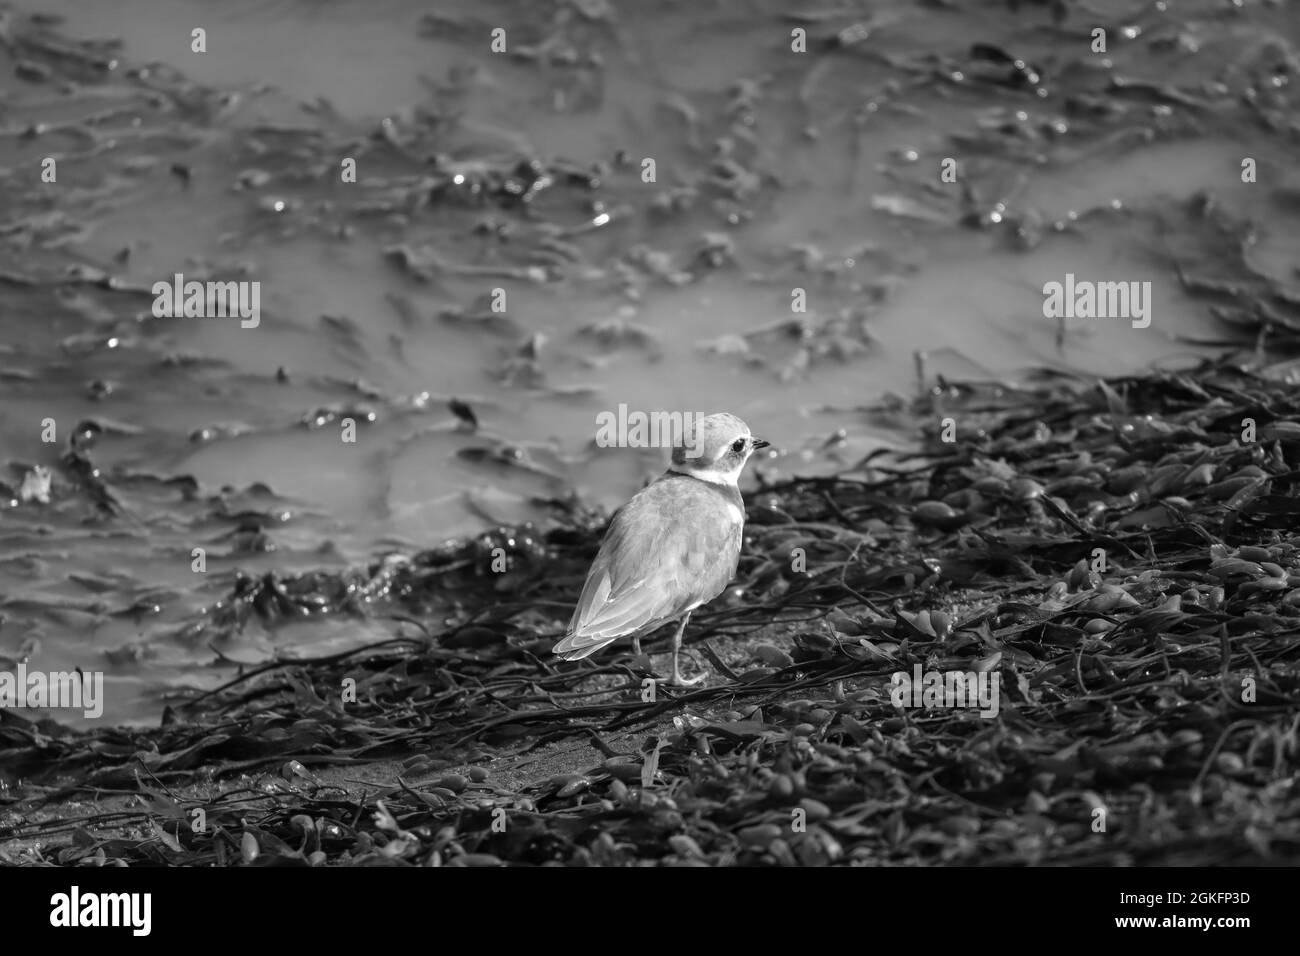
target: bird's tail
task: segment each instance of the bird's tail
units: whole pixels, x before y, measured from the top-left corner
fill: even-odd
[[[616,638],[600,639],[589,636],[581,637],[574,633],[570,633],[553,647],[553,653],[565,660],[579,660],[587,657],[613,642]]]

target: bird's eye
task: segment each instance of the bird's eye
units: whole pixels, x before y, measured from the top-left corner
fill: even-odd
[[[742,438],[738,438],[731,446],[733,451],[738,453],[744,450],[745,444],[745,440]]]

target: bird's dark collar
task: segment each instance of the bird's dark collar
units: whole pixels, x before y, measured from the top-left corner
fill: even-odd
[[[658,481],[663,481],[673,479],[687,480],[712,491],[726,501],[735,505],[740,508],[743,516],[744,510],[743,498],[737,487],[730,485],[724,485],[706,480],[690,474],[669,469]]]

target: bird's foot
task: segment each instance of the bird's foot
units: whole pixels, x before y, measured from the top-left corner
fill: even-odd
[[[674,659],[673,666],[672,675],[669,682],[671,686],[680,687],[688,687],[698,684],[707,678],[707,673],[701,673],[691,678],[687,678],[683,676],[678,665],[678,661]]]

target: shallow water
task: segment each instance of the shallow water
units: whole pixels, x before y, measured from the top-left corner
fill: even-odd
[[[415,550],[496,522],[547,519],[533,499],[577,490],[591,503],[612,508],[662,467],[662,454],[592,449],[597,412],[618,408],[735,411],[781,450],[756,468],[770,478],[846,466],[877,446],[911,440],[864,410],[889,392],[910,393],[935,376],[1010,380],[1034,366],[1102,376],[1197,360],[1233,333],[1177,272],[1231,282],[1261,276],[1295,289],[1294,48],[1300,28],[1280,5],[1092,3],[1057,25],[1046,7],[983,2],[944,5],[727,3],[444,3],[424,29],[429,4],[388,0],[228,2],[42,0],[5,7],[0,64],[0,269],[0,428],[0,477],[15,493],[34,464],[54,468],[53,499],[0,506],[0,660],[107,672],[109,721],[155,720],[164,700],[277,654],[317,653],[392,633],[381,621],[330,620],[250,628],[225,646],[209,647],[191,626],[206,605],[228,592],[234,573],[340,568],[394,549]],[[260,280],[262,320],[152,318],[150,286],[175,274]],[[1043,318],[1043,284],[1065,277],[1152,282],[1153,322]],[[521,158],[536,159],[557,180],[526,204],[440,184],[431,156],[484,161],[485,189],[500,188]],[[57,465],[72,429],[87,418],[105,427],[91,454],[130,517],[99,514]],[[115,37],[114,68],[100,71],[48,44]],[[1010,67],[971,56],[972,43],[992,44],[1039,67],[1040,80],[1009,86]],[[532,470],[465,457],[465,449],[524,448]],[[815,41],[865,20],[867,40],[829,53]],[[1226,217],[1252,226],[1245,242],[1191,200],[1208,192]],[[784,330],[796,286],[808,292],[803,338]],[[239,532],[239,511],[257,511],[271,551]],[[471,405],[481,429],[468,434],[447,407],[453,396]],[[67,279],[70,267],[110,272],[117,288]],[[1093,21],[1110,27],[1110,53],[1088,52]],[[363,419],[354,445],[339,439],[343,415]],[[811,53],[790,51],[793,27],[809,30]],[[358,182],[339,182],[343,156],[358,159]],[[958,159],[959,183],[939,182],[944,157]],[[1259,182],[1241,183],[1242,156],[1258,161]],[[58,183],[39,182],[40,160],[53,156]],[[30,25],[35,12],[66,18],[48,31]],[[485,308],[495,287],[508,297],[504,316]],[[192,548],[208,549],[207,573],[191,571]],[[507,54],[488,49],[496,26],[507,29]],[[189,49],[192,28],[207,30],[207,53]],[[640,180],[642,158],[656,159],[657,182]],[[40,442],[44,418],[58,423],[57,442]],[[596,169],[597,189],[565,178]],[[409,269],[384,250],[409,249]]]

